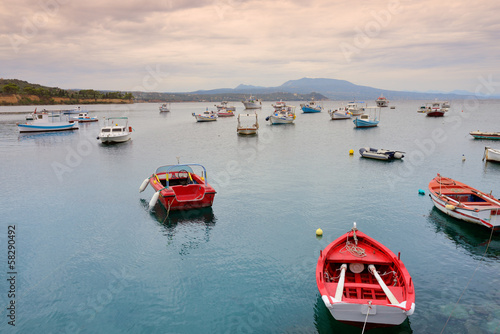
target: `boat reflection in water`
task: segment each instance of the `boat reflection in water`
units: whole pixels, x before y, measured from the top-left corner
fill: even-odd
[[[346,324],[336,320],[325,305],[320,295],[318,293],[314,307],[314,323],[318,334],[329,334],[333,333],[338,334],[350,334],[358,332],[352,325]],[[410,320],[408,317],[402,324],[396,326],[373,328],[366,332],[372,334],[408,334],[413,332],[410,326]]]
[[[210,242],[210,234],[217,220],[211,207],[178,211],[172,211],[168,212],[158,201],[150,212],[150,216],[157,221],[162,228],[163,235],[167,237],[167,246],[175,243],[180,245],[180,255],[188,254],[190,249],[196,249],[200,244]],[[150,203],[144,199],[140,199],[141,204],[147,212]]]
[[[500,259],[500,236],[498,232],[494,232],[489,247],[488,242],[491,234],[491,230],[480,228],[473,224],[450,217],[433,207],[429,213],[428,220],[435,228],[436,233],[441,232],[445,234],[447,238],[451,240],[457,245],[463,248],[473,255],[476,256],[483,256],[493,259]],[[486,247],[488,247],[486,254],[485,255]]]

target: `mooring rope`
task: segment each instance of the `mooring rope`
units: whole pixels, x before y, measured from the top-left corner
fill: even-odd
[[[361,334],[363,334],[365,330],[365,325],[366,327],[367,320],[369,313],[369,312],[371,308],[371,301],[369,301],[368,304],[367,312],[364,323],[363,327],[362,332]]]
[[[475,275],[488,250],[490,243],[492,239],[493,232],[493,228],[491,228],[491,231],[487,246],[483,255],[475,269],[472,275],[459,297],[444,326],[441,332],[439,333],[441,334],[443,333],[456,308],[464,294]]]
[[[351,243],[349,240],[349,234],[350,232],[347,233],[347,237],[346,244],[339,252],[344,254],[344,249],[354,256],[359,257],[365,257],[366,255],[365,249],[357,246],[357,238],[354,230],[353,235],[353,239],[355,240],[355,244]]]

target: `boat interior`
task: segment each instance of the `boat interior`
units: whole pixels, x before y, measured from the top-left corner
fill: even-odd
[[[345,275],[345,280],[342,298],[342,301],[349,302],[349,300],[368,300],[377,301],[381,303],[389,303],[389,299],[377,281],[374,275],[369,272],[368,268],[368,264],[364,264],[359,262],[347,264],[347,269]],[[398,273],[398,270],[390,264],[376,264],[375,267],[384,282],[393,294],[396,299],[401,303],[405,298],[405,289],[403,279],[403,275]],[[343,263],[337,262],[326,262],[324,270],[325,288],[334,296],[340,277],[340,268]]]

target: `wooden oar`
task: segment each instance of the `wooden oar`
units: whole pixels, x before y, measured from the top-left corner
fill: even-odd
[[[378,282],[381,287],[391,303],[391,304],[396,305],[400,304],[399,303],[398,301],[389,289],[386,284],[385,284],[376,270],[374,265],[369,265],[368,270],[374,275]]]
[[[341,269],[340,279],[339,280],[334,298],[338,301],[341,301],[342,299],[344,287],[345,278],[345,274],[347,267],[347,265],[346,264],[342,264],[340,269]]]

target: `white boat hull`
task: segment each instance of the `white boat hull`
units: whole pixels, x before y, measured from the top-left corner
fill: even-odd
[[[436,208],[448,215],[457,219],[464,220],[464,221],[492,228],[496,230],[500,229],[500,215],[497,213],[498,209],[492,209],[474,210],[463,208],[457,206],[451,205],[446,205],[447,203],[437,197],[431,192],[430,196]]]
[[[332,112],[330,115],[332,120],[340,120],[351,119],[351,114],[348,113],[348,114],[337,112]]]
[[[293,116],[289,117],[278,117],[273,115],[269,117],[270,119],[271,124],[289,124],[294,122],[294,120]]]
[[[244,105],[245,109],[260,109],[261,107],[261,103],[246,102],[242,102]]]
[[[75,130],[79,128],[77,124],[78,123],[67,123],[69,124],[57,125],[49,125],[51,124],[43,125],[20,124],[18,124],[18,128],[20,132],[20,133],[39,132],[55,132],[60,131]]]
[[[130,140],[130,133],[126,133],[128,134],[116,135],[109,135],[99,136],[99,138],[101,141],[101,143],[118,143],[125,142],[129,140]]]
[[[210,117],[211,116],[206,117],[208,116],[199,115],[195,115],[195,118],[197,122],[204,122],[217,121],[217,117],[212,116]]]
[[[258,129],[254,128],[240,128],[242,129],[237,129],[237,133],[243,135],[253,135],[257,134]]]
[[[500,150],[496,149],[492,149],[488,147],[484,149],[486,150],[485,151],[484,156],[487,161],[491,161],[500,162]]]
[[[323,301],[330,312],[335,319],[342,322],[354,322],[363,324],[365,321],[369,324],[392,325],[399,325],[406,320],[406,318],[414,313],[415,304],[412,304],[412,308],[408,311],[405,311],[396,305],[392,306],[384,305],[371,305],[370,309],[367,304],[359,304],[340,302],[331,304],[327,296],[322,296]],[[369,313],[367,318],[367,312]]]

